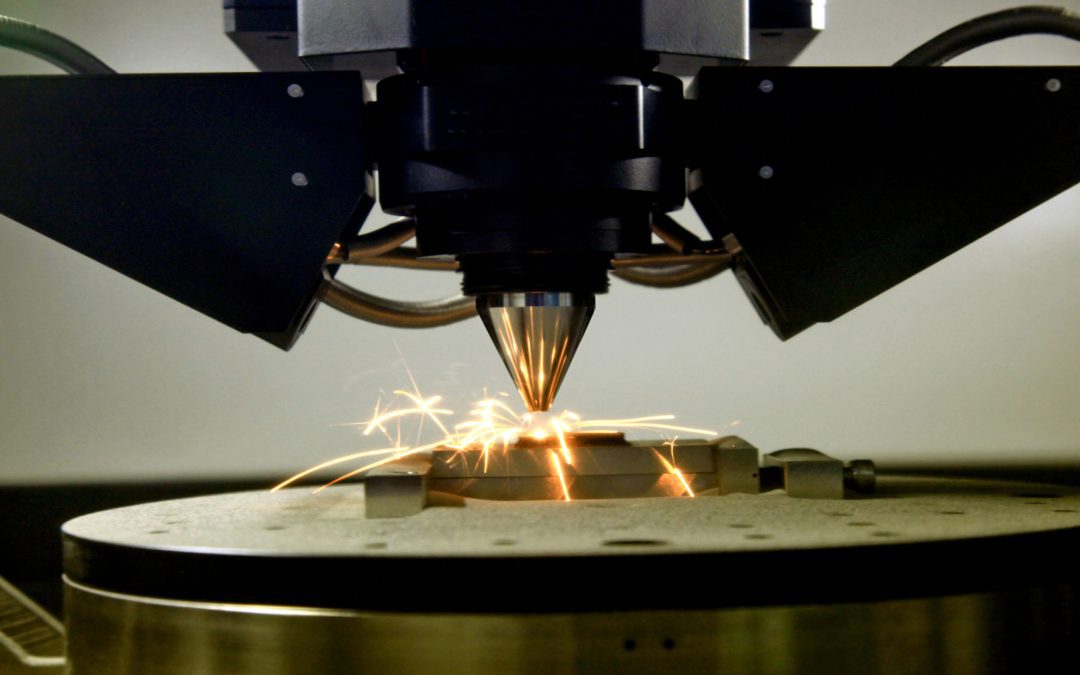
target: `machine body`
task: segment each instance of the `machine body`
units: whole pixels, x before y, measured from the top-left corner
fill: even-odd
[[[531,411],[549,409],[611,272],[653,286],[682,286],[732,267],[763,319],[784,340],[818,322],[832,320],[1080,181],[1080,68],[783,68],[823,25],[823,10],[816,2],[715,0],[687,9],[671,0],[555,3],[425,3],[408,0],[227,0],[227,32],[258,66],[285,72],[243,76],[112,76],[0,78],[0,211],[228,325],[287,348],[297,339],[318,299],[369,320],[403,326],[435,326],[476,314],[468,302],[400,303],[371,296],[332,280],[339,264],[355,262],[458,270],[525,403]],[[1080,35],[1080,21],[1065,12],[1038,8],[996,14],[966,30],[984,42],[1025,31]],[[665,215],[681,207],[688,195],[714,239],[703,243]],[[403,218],[396,229],[361,231],[377,191],[382,209]],[[943,57],[931,46],[902,61],[903,65],[938,64],[958,49],[952,37]],[[363,100],[363,77],[379,79],[375,103]],[[687,94],[677,74],[696,76]],[[416,249],[399,246],[415,235]]]
[[[78,48],[0,17],[0,43],[47,57],[74,76],[0,78],[0,212],[241,332],[290,348],[320,301],[380,324],[429,327],[479,315],[530,411],[549,410],[611,275],[652,286],[682,287],[732,268],[766,324],[782,339],[842,315],[1080,181],[1080,68],[785,68],[823,25],[823,3],[810,0],[619,1],[225,0],[227,32],[264,74],[118,75]],[[765,454],[737,436],[678,441],[664,414],[650,418],[670,438],[629,442],[604,419],[591,432],[555,426],[554,438],[534,432],[500,400],[516,425],[423,445],[359,452],[319,464],[273,489],[144,504],[76,518],[63,527],[66,630],[0,579],[0,640],[25,666],[77,673],[303,673],[354,668],[383,672],[750,672],[795,670],[988,673],[1059,669],[1076,637],[1080,487],[881,472],[868,460],[843,461],[803,447]],[[464,297],[430,303],[398,303],[346,287],[334,277],[341,265],[357,263],[460,271]],[[1080,19],[1038,7],[1002,13],[946,34],[901,61],[904,66],[936,66],[970,44],[1029,31],[1080,37]],[[292,481],[360,459],[371,460],[311,493]],[[689,198],[712,238],[695,238],[670,217]],[[363,228],[377,194],[382,208],[402,220],[371,233]],[[363,472],[366,484],[322,490]],[[364,98],[373,79],[378,100]]]

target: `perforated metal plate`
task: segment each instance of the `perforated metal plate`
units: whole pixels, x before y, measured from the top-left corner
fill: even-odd
[[[302,488],[275,493],[251,492],[155,503],[103,512],[74,520],[65,525],[66,573],[75,581],[114,591],[177,598],[288,603],[316,606],[450,610],[504,608],[542,610],[557,607],[637,607],[676,602],[706,604],[790,602],[825,596],[832,599],[895,596],[993,588],[1016,580],[1075,574],[1063,562],[1080,539],[1080,489],[970,480],[883,477],[875,498],[842,501],[798,500],[779,493],[717,497],[499,503],[457,499],[404,519],[366,521],[362,486],[344,485],[314,495]],[[696,598],[643,594],[649,579],[684,578],[716,589]],[[559,594],[536,579],[557,580]],[[410,586],[417,579],[425,579],[423,589]],[[811,582],[798,571],[812,569]],[[645,586],[626,583],[637,577]]]

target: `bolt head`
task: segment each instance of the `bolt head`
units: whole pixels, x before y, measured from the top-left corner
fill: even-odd
[[[295,98],[299,98],[304,96],[304,91],[300,84],[293,83],[288,85],[287,89],[287,93],[290,97]]]
[[[1060,80],[1056,78],[1052,78],[1046,81],[1045,86],[1046,90],[1052,93],[1060,91],[1062,87],[1062,84]]]
[[[774,175],[774,168],[768,165],[764,165],[759,169],[758,174],[760,178],[765,179],[771,179]]]
[[[292,173],[291,179],[292,185],[299,187],[303,187],[308,185],[308,179],[305,174],[300,172]]]
[[[759,83],[758,88],[761,92],[766,93],[770,93],[774,90],[775,86],[773,81],[768,79],[764,79]]]

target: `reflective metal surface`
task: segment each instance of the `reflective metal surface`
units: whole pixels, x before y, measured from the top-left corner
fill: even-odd
[[[464,498],[497,501],[554,500],[563,501],[685,497],[716,497],[737,493],[755,494],[782,489],[790,496],[808,499],[835,500],[874,492],[876,471],[872,460],[855,460],[846,468],[844,462],[812,449],[787,449],[764,455],[765,466],[759,466],[758,450],[740,437],[730,436],[714,440],[681,440],[677,446],[645,441],[629,442],[618,432],[576,433],[566,435],[567,448],[573,448],[572,461],[564,461],[546,437],[523,436],[499,453],[484,445],[437,448],[428,455],[410,455],[374,467],[365,477],[365,513],[368,518],[394,518],[416,515],[426,507]]]
[[[570,293],[537,293],[482,294],[476,298],[476,307],[521,396],[531,411],[549,411],[594,310],[595,300],[592,294]]]
[[[792,498],[779,491],[725,497],[502,502],[468,499],[432,504],[410,518],[366,519],[364,486],[342,484],[314,495],[304,488],[216,495],[151,503],[83,516],[64,525],[68,652],[75,675],[210,673],[561,673],[934,673],[1073,672],[1058,660],[1077,641],[1076,560],[1080,552],[1080,488],[990,480],[935,479],[882,474],[874,498],[816,501]]]
[[[196,673],[275,675],[346,673],[509,675],[572,673],[843,673],[947,673],[957,675],[1027,671],[1052,671],[1076,632],[1067,619],[1075,612],[1075,590],[1069,587],[876,602],[706,610],[558,614],[430,614],[356,611],[184,602],[108,593],[68,582],[66,596],[70,637],[69,650],[74,675],[189,675]],[[628,592],[707,593],[717,583],[768,583],[763,579],[728,579],[720,569],[713,580],[643,579],[629,585]],[[436,582],[426,592],[438,592]]]

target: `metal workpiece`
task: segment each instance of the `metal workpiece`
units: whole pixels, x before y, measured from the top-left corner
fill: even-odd
[[[373,469],[366,477],[365,517],[370,518],[392,518],[415,515],[429,505],[461,504],[464,499],[499,501],[553,501],[699,497],[784,491],[791,497],[809,499],[843,499],[849,491],[874,492],[875,466],[868,460],[857,460],[846,467],[842,461],[810,449],[789,449],[765,455],[763,466],[757,448],[735,435],[715,440],[684,440],[674,444],[627,440],[619,433],[585,433],[569,436],[567,453],[549,439],[522,438],[508,447],[438,448],[428,455],[404,457]]]
[[[440,449],[433,452],[433,467],[429,484],[430,490],[458,497],[504,501],[584,499],[584,500],[680,496],[716,488],[716,445],[708,441],[681,441],[673,453],[664,445],[657,443],[620,441],[609,437],[597,444],[581,447],[582,439],[577,437],[570,462],[548,443],[527,440],[508,452],[493,451]],[[671,472],[673,456],[678,466],[678,474]]]
[[[573,476],[661,475],[668,472],[657,457],[675,457],[679,468],[686,473],[716,473],[716,446],[713,442],[701,440],[679,441],[673,454],[665,445],[658,443],[624,441],[620,444],[573,448],[573,463],[567,463],[566,470]],[[559,452],[557,448],[544,443],[534,443],[505,452],[492,451],[486,460],[481,449],[469,450],[438,449],[433,454],[432,478],[468,478],[543,477],[554,476],[550,454]]]
[[[588,293],[544,292],[490,294],[477,295],[476,304],[477,310],[497,350],[526,405],[530,411],[546,411],[550,409],[588,325],[595,306],[594,296]]]

